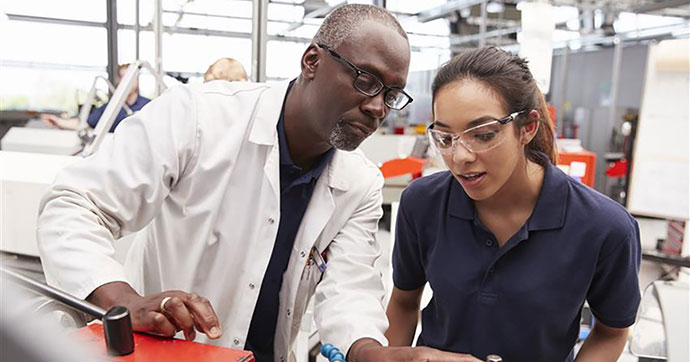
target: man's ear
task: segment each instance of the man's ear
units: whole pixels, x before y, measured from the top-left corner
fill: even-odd
[[[310,80],[314,78],[317,69],[320,63],[320,56],[319,47],[312,43],[308,47],[303,54],[301,60],[301,67],[302,77],[305,79]]]
[[[521,140],[523,144],[528,144],[536,135],[539,129],[539,124],[541,116],[537,110],[532,110],[526,115],[526,119],[523,126],[521,130]]]

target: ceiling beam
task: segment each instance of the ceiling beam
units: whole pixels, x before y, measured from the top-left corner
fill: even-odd
[[[671,8],[688,5],[688,0],[666,0],[650,3],[644,4],[644,5],[633,8],[632,12],[639,13],[644,13]]]
[[[423,11],[417,14],[417,20],[422,23],[434,20],[445,17],[457,11],[476,5],[481,4],[484,0],[453,0],[449,1],[443,5]]]

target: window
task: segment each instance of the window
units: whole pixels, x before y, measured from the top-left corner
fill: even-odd
[[[105,0],[62,0],[58,1],[52,0],[23,0],[19,1],[3,1],[1,8],[2,12],[9,14],[32,16],[63,19],[89,21],[105,23],[107,17]]]
[[[1,102],[0,109],[30,108],[39,110],[44,109],[59,109],[75,113],[78,102],[82,100],[90,88],[95,76],[104,74],[107,63],[106,34],[105,28],[8,20],[0,23],[0,49],[2,49],[2,67],[0,67],[0,84],[6,85],[0,91]],[[13,34],[22,34],[19,38]]]

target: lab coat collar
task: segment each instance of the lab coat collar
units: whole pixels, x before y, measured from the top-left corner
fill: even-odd
[[[256,106],[256,116],[249,137],[249,141],[257,144],[275,146],[278,144],[277,127],[283,103],[290,81],[284,81],[279,83],[265,84],[267,88],[260,97]],[[350,186],[348,180],[352,175],[347,174],[348,167],[344,165],[343,152],[346,151],[336,150],[322,176],[327,176],[327,183],[329,187],[343,191],[347,191]]]
[[[328,179],[326,180],[329,187],[343,191],[347,191],[350,187],[349,182],[349,178],[353,176],[351,173],[351,169],[344,164],[344,151],[338,150],[336,149],[326,169],[322,175],[327,175]]]
[[[284,81],[279,83],[265,84],[266,88],[258,100],[256,106],[256,115],[249,136],[249,141],[256,144],[267,145],[272,145],[277,144],[277,130],[276,126],[278,122],[288,86],[291,81]]]

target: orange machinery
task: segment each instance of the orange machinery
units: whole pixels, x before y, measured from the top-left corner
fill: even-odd
[[[411,174],[413,178],[421,177],[423,167],[426,163],[426,160],[410,156],[409,157],[390,160],[383,163],[380,168],[384,178],[389,178],[409,174]]]
[[[566,173],[575,178],[579,178],[582,183],[594,188],[596,165],[596,154],[588,151],[580,151],[578,152],[559,152],[558,157],[558,166],[562,168]]]
[[[124,356],[107,356],[103,325],[99,323],[94,323],[76,331],[78,340],[99,350],[107,360],[127,362],[163,362],[167,361],[186,362],[254,362],[254,358],[251,352],[232,349],[177,339],[163,338],[134,332],[134,352]]]
[[[590,187],[594,187],[596,164],[596,153],[585,151],[577,152],[559,152],[558,157],[558,166],[571,176],[579,180],[584,184]],[[410,157],[386,161],[380,167],[384,178],[394,177],[409,174],[411,174],[413,179],[421,176],[422,170],[427,160]]]

